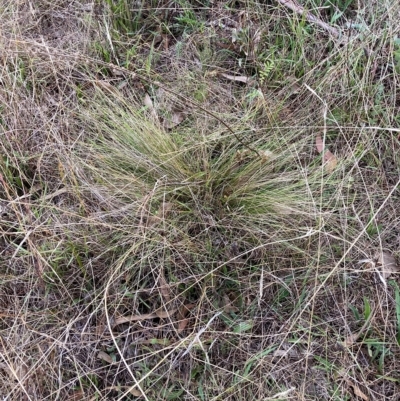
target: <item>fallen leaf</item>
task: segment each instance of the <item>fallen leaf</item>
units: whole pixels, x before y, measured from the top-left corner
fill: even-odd
[[[358,340],[370,324],[371,320],[374,318],[375,314],[374,310],[373,312],[371,312],[367,319],[364,323],[361,329],[357,332],[346,337],[345,341],[341,344],[344,345],[342,346],[349,347],[355,344]]]
[[[337,159],[335,155],[327,149],[324,146],[323,140],[319,134],[317,134],[316,139],[316,146],[318,153],[323,153],[323,159],[326,164],[325,163],[325,168],[328,173],[332,173],[335,168],[336,168],[337,164]]]
[[[249,82],[250,78],[245,76],[235,76],[223,73],[220,75],[229,80],[238,82],[247,83]]]
[[[116,319],[113,325],[113,327],[114,327],[121,324],[136,321],[148,320],[151,319],[159,317],[154,313],[150,313],[152,314],[133,315],[129,316],[124,316]]]
[[[238,312],[239,309],[237,307],[233,306],[230,300],[228,295],[224,295],[223,300],[223,308],[226,313],[237,312]]]
[[[182,305],[179,309],[178,320],[178,324],[177,333],[180,334],[187,326],[189,322],[189,320],[187,316],[189,312],[196,304],[192,303],[190,304]]]
[[[345,382],[350,386],[352,387],[355,395],[356,396],[364,400],[364,401],[368,401],[371,399],[361,391],[357,384],[354,383],[349,379],[345,377],[344,378]]]
[[[139,390],[135,388],[130,388],[129,390],[129,394],[130,392],[133,396],[137,397],[141,397],[143,395],[142,391]]]
[[[154,108],[153,103],[149,95],[146,93],[144,100],[144,105],[149,108],[147,109],[152,109]]]
[[[327,150],[324,155],[324,159],[326,160],[326,164],[325,166],[326,170],[328,173],[332,173],[336,167],[337,165],[337,158],[328,150]]]
[[[100,351],[97,355],[97,358],[102,360],[108,363],[112,364],[114,362],[111,356],[105,352],[104,351]]]
[[[161,270],[158,281],[159,287],[159,289],[164,300],[167,304],[171,299],[171,288],[168,284],[165,277],[164,272],[162,267]]]
[[[101,89],[103,89],[112,94],[119,96],[121,96],[121,93],[112,85],[109,82],[100,80],[97,80],[93,81],[93,84]]]
[[[114,327],[120,324],[127,323],[135,321],[147,320],[157,318],[166,318],[172,316],[176,311],[176,309],[170,311],[160,310],[160,309],[155,312],[156,313],[137,315],[133,315],[125,317],[121,317],[116,319],[113,326]]]
[[[146,93],[144,100],[144,104],[148,109],[150,112],[153,118],[157,120],[158,118],[157,114],[152,101],[149,95]]]
[[[81,390],[76,390],[68,396],[68,401],[79,401],[84,399],[85,397],[85,393]]]
[[[170,38],[168,34],[164,34],[162,35],[163,37],[163,46],[165,51],[169,49],[169,44]]]
[[[220,72],[217,70],[214,70],[210,71],[206,71],[205,76],[208,77],[213,77],[217,76]]]
[[[113,326],[114,327],[121,324],[136,321],[147,320],[157,318],[165,318],[170,317],[175,314],[178,310],[179,309],[173,309],[169,311],[168,311],[161,308],[152,313],[148,314],[137,315],[125,316],[115,319]],[[189,310],[195,306],[195,304],[187,304],[183,306]]]
[[[123,71],[119,69],[113,68],[111,72],[113,76],[118,76],[116,77],[124,76],[124,72]]]
[[[351,384],[351,385],[353,388],[354,393],[356,396],[361,398],[366,401],[369,401],[369,397],[362,392],[356,384],[352,383]]]
[[[388,252],[384,251],[380,254],[380,255],[378,259],[378,263],[381,267],[382,273],[383,278],[385,279],[389,278],[392,274],[397,272],[399,271],[398,266],[396,262],[396,260],[393,255]]]
[[[181,318],[179,321],[177,331],[178,335],[179,334],[183,332],[187,326],[189,322],[189,319],[187,318]]]
[[[284,357],[288,356],[289,352],[286,350],[276,350],[275,352],[274,350],[273,356],[276,357]]]
[[[158,210],[156,215],[150,216],[147,219],[147,227],[151,227],[161,222],[163,218],[167,217],[168,214],[172,211],[174,204],[170,202],[163,202],[160,206]]]
[[[174,111],[170,117],[171,118],[166,118],[164,121],[164,127],[167,129],[171,129],[182,123],[185,117],[183,113],[178,111]]]
[[[347,374],[346,369],[343,368],[338,371],[339,376],[341,376],[348,385],[353,388],[354,394],[358,397],[359,397],[365,401],[369,401],[370,398],[361,391],[357,384],[355,384],[348,376],[348,372]]]

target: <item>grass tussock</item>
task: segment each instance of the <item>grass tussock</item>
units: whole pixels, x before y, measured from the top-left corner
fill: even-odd
[[[231,2],[202,5],[192,1],[133,3],[123,0],[64,2],[0,2],[1,29],[0,133],[0,397],[9,400],[270,400],[308,400],[397,399],[399,394],[400,295],[399,278],[399,96],[400,30],[394,16],[400,11],[397,3],[333,1],[323,7],[312,0],[300,4],[315,17],[314,21],[280,2]],[[327,32],[322,22],[334,28]]]

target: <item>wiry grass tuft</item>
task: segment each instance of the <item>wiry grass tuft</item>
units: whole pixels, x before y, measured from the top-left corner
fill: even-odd
[[[270,400],[304,400],[397,399],[399,391],[399,294],[398,275],[400,142],[398,113],[399,49],[398,5],[392,2],[332,1],[324,7],[312,0],[299,2],[304,9],[301,13],[281,2],[234,2],[202,4],[193,1],[134,3],[123,0],[92,2],[0,2],[1,30],[0,139],[0,397],[9,400]],[[321,21],[337,30],[326,31]],[[312,12],[315,18],[312,23],[305,12]]]

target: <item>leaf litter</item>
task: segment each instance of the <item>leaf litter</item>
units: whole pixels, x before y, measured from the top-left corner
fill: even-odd
[[[332,173],[335,169],[337,165],[338,162],[336,157],[330,150],[326,148],[323,140],[320,134],[317,134],[316,139],[316,147],[319,154],[323,153],[323,160],[325,163],[325,168],[328,173]]]

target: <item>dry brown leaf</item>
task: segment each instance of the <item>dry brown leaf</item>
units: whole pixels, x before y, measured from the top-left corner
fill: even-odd
[[[235,76],[223,73],[221,73],[221,77],[222,76],[227,79],[233,81],[237,82],[248,83],[250,79],[249,77],[243,76]]]
[[[370,324],[371,320],[373,319],[375,315],[375,311],[371,311],[370,315],[369,315],[367,320],[364,323],[361,329],[356,333],[349,335],[342,344],[346,347],[352,346],[355,342],[359,341],[358,340]]]
[[[165,277],[163,269],[161,269],[161,270],[158,281],[159,287],[159,289],[164,300],[167,304],[171,299],[171,288],[168,284]]]
[[[365,401],[369,401],[370,399],[368,396],[361,391],[357,384],[354,383],[348,376],[346,369],[343,368],[339,370],[338,373],[351,388],[352,386],[355,395],[358,397],[359,397]]]
[[[214,77],[219,75],[217,74],[221,73],[217,70],[213,70],[211,71],[206,71],[205,74],[206,77]]]
[[[301,86],[299,83],[299,79],[293,76],[290,76],[286,78],[287,83],[285,89],[287,97],[288,96],[299,93],[301,90]]]
[[[356,384],[351,384],[351,385],[353,388],[354,393],[356,396],[361,398],[366,401],[369,401],[370,398],[362,392]]]
[[[113,327],[114,327],[121,324],[136,321],[146,320],[155,318],[159,317],[154,313],[150,313],[152,314],[133,315],[129,316],[124,316],[116,319],[113,325]]]
[[[181,318],[179,321],[177,331],[178,335],[179,334],[183,332],[187,326],[189,322],[189,319],[187,318]]]
[[[167,129],[171,129],[182,123],[185,117],[183,113],[178,111],[174,111],[170,117],[171,118],[166,118],[164,121],[164,127]]]
[[[173,208],[174,204],[170,202],[163,202],[160,206],[156,215],[150,216],[147,219],[147,227],[151,227],[161,222],[163,218],[167,217],[167,216]]]
[[[121,93],[112,85],[109,82],[100,80],[95,80],[94,82],[93,80],[93,85],[105,90],[110,93],[119,96],[121,96]]]
[[[191,304],[182,305],[179,309],[178,319],[179,323],[178,324],[177,333],[180,334],[187,326],[190,320],[187,316],[190,310],[196,305],[195,303],[191,303]]]
[[[68,401],[79,401],[84,399],[85,397],[85,392],[84,394],[83,390],[77,390],[68,396]]]
[[[319,134],[317,134],[316,139],[316,146],[318,153],[319,153],[323,152],[324,148],[324,144],[322,138]]]
[[[124,72],[123,71],[119,69],[113,68],[111,72],[113,76],[117,76],[118,77],[124,76]]]
[[[112,364],[114,362],[111,356],[105,352],[104,351],[100,351],[97,355],[97,358],[102,360],[108,363]]]
[[[158,118],[157,114],[152,101],[149,95],[146,93],[144,100],[144,105],[147,107],[151,114],[154,119],[157,120]]]
[[[382,274],[383,278],[385,279],[389,278],[392,274],[398,272],[399,270],[396,260],[392,254],[386,251],[383,251],[380,255],[378,260],[378,264],[381,266]]]
[[[337,165],[337,158],[328,150],[327,150],[324,155],[324,158],[326,162],[325,168],[328,173],[332,173],[336,167]]]
[[[223,308],[226,313],[237,312],[238,312],[239,309],[233,305],[232,304],[228,296],[229,295],[224,295],[223,300]]]
[[[327,149],[324,146],[324,144],[321,135],[317,134],[316,139],[316,146],[318,153],[323,153],[323,159],[326,164],[325,163],[325,168],[328,173],[332,173],[335,168],[336,168],[337,164],[337,159],[335,155]]]
[[[164,34],[162,35],[163,37],[163,46],[165,51],[167,51],[169,48],[169,44],[170,38],[168,34]]]
[[[144,105],[150,110],[152,110],[154,108],[153,103],[149,95],[146,93],[144,100]]]
[[[348,385],[352,387],[355,395],[356,396],[364,400],[365,401],[369,401],[370,399],[368,396],[361,391],[357,384],[353,383],[350,379],[346,378],[344,378],[344,379]]]
[[[156,216],[149,216],[146,221],[147,227],[152,227],[161,222],[162,221],[160,217],[155,215]]]
[[[170,317],[175,314],[178,310],[179,309],[173,309],[169,311],[168,311],[161,308],[152,313],[148,314],[137,315],[125,316],[117,318],[114,322],[113,327],[114,327],[121,324],[136,321],[147,320],[157,318],[166,318]],[[187,304],[183,306],[190,310],[196,304]]]
[[[140,397],[144,395],[143,394],[142,391],[139,390],[135,388],[130,388],[129,391],[132,395],[136,397]]]
[[[160,207],[160,212],[162,212],[162,216],[165,217],[166,217],[169,212],[172,211],[173,207],[174,207],[174,203],[170,202],[163,202],[161,206]]]

